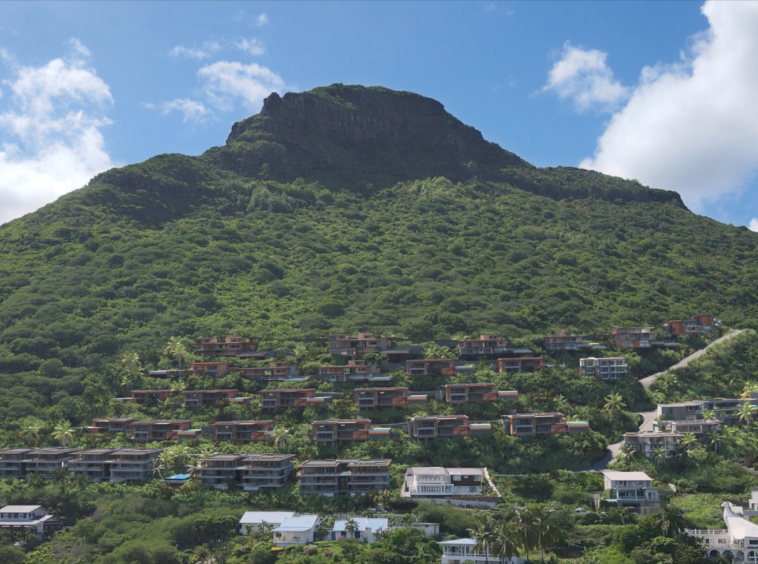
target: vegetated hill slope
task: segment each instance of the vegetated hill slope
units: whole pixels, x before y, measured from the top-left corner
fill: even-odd
[[[324,336],[331,331],[373,330],[401,336],[423,338],[482,332],[524,336],[562,328],[601,332],[615,324],[653,324],[699,312],[714,312],[731,325],[753,324],[756,317],[758,235],[691,214],[676,193],[645,188],[637,183],[572,168],[538,169],[490,142],[443,110],[438,102],[413,94],[374,88],[335,85],[305,93],[269,96],[260,114],[234,125],[227,144],[197,157],[165,155],[96,176],[86,187],[0,229],[0,370],[7,374],[36,370],[45,359],[59,358],[66,367],[99,368],[121,350],[155,351],[169,335],[240,332],[270,339]],[[76,382],[60,394],[77,393]]]

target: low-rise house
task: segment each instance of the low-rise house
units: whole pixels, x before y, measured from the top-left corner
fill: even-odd
[[[259,421],[224,421],[213,423],[212,426],[213,439],[218,440],[227,440],[244,441],[263,442],[267,440],[272,436],[273,430],[273,420],[261,420]]]
[[[279,527],[285,519],[294,517],[296,512],[256,511],[250,512],[245,512],[239,521],[241,535],[246,535],[254,531],[258,531],[267,526],[274,528]]]
[[[662,449],[666,457],[674,456],[681,442],[683,435],[680,433],[652,431],[643,431],[641,432],[632,432],[623,434],[623,442],[626,447],[640,451],[645,457],[650,458],[654,457],[658,448]]]
[[[55,472],[66,469],[69,461],[73,459],[76,452],[81,449],[73,448],[60,448],[53,447],[49,448],[40,448],[34,449],[25,455],[26,472],[27,478],[30,474],[34,473],[46,479],[53,478]]]
[[[603,470],[604,482],[604,489],[610,492],[610,497],[604,500],[604,502],[613,504],[620,508],[644,508],[659,504],[658,488],[652,486],[652,479],[643,472],[623,472],[608,470]]]
[[[479,339],[467,339],[459,341],[458,348],[461,355],[466,356],[477,356],[502,354],[510,351],[507,337],[499,337],[492,335],[480,335]]]
[[[709,314],[697,315],[687,320],[673,320],[663,324],[663,328],[672,336],[682,336],[699,335],[706,334],[718,326],[714,316]]]
[[[276,389],[262,390],[260,393],[260,405],[263,409],[296,408],[305,408],[308,404],[308,399],[315,399],[315,388],[307,388],[305,389]]]
[[[110,481],[115,482],[148,480],[153,474],[153,470],[156,461],[164,449],[123,448],[107,454],[107,462],[110,466]]]
[[[383,387],[381,388],[359,388],[354,390],[354,399],[357,407],[362,408],[393,407],[405,407],[409,405],[421,405],[427,403],[428,399],[427,395],[423,394],[410,394],[408,388],[404,387]]]
[[[658,405],[658,416],[662,415],[671,420],[693,420],[702,419],[703,413],[708,411],[712,412],[717,420],[724,424],[734,425],[744,423],[740,418],[739,411],[745,402],[758,404],[758,393],[752,393],[750,398],[731,399],[723,398],[696,400],[673,404]]]
[[[407,376],[450,376],[456,374],[456,369],[454,361],[450,359],[424,359],[420,360],[412,360],[406,362]]]
[[[359,333],[357,337],[350,337],[346,334],[333,334],[328,336],[329,352],[333,355],[353,356],[368,353],[381,353],[391,348],[391,344],[389,340],[382,336],[371,333]]]
[[[90,449],[78,451],[72,459],[68,461],[67,467],[69,472],[76,476],[85,476],[92,482],[108,481],[110,478],[110,473],[111,467],[107,456],[119,449]]]
[[[132,438],[135,442],[146,442],[178,439],[178,432],[189,430],[191,426],[191,420],[152,420],[150,421],[136,421],[131,424]]]
[[[419,439],[422,438],[426,439],[440,437],[457,437],[491,433],[491,425],[488,423],[469,423],[467,415],[454,415],[452,416],[434,416],[412,417],[409,424],[411,437]]]
[[[242,468],[247,455],[241,454],[216,454],[211,456],[199,459],[199,468],[200,480],[204,486],[210,486],[219,489],[227,489],[230,482],[242,483]]]
[[[381,534],[389,531],[389,523],[387,518],[372,518],[356,517],[345,520],[335,520],[334,525],[330,533],[330,540],[336,540],[350,538],[354,538],[369,544],[373,543],[379,540]]]
[[[33,527],[36,531],[37,540],[40,541],[52,533],[61,529],[62,525],[61,521],[49,513],[44,507],[37,505],[9,505],[0,508],[0,529],[21,532],[29,527]]]
[[[255,352],[258,344],[252,339],[247,339],[237,336],[225,338],[223,343],[216,338],[195,338],[196,354],[203,356],[239,356],[249,352]]]
[[[283,547],[300,544],[307,544],[315,542],[318,528],[320,524],[320,520],[318,516],[314,515],[301,515],[303,516],[285,518],[279,527],[272,530],[273,538],[273,545],[276,547]]]
[[[559,331],[551,335],[545,337],[545,349],[549,351],[560,350],[572,351],[583,350],[604,350],[604,346],[591,341],[592,336],[573,332]]]
[[[384,427],[376,428],[372,428],[371,420],[367,419],[347,419],[345,420],[324,420],[312,422],[313,436],[312,434],[313,441],[334,444],[340,444],[344,442],[365,441],[372,439],[389,438],[390,434],[389,428]]]
[[[314,460],[304,461],[299,467],[297,474],[299,490],[301,494],[312,493],[332,497],[337,494],[348,493],[352,495],[368,492],[374,492],[386,490],[389,486],[391,459],[337,459],[335,460]]]
[[[689,433],[693,435],[701,444],[707,445],[711,434],[720,432],[721,424],[720,420],[695,420],[673,421],[669,420],[658,422],[664,428],[662,429],[657,425],[655,430],[659,432],[675,433],[683,435]]]
[[[254,453],[245,456],[241,470],[242,484],[245,491],[256,491],[269,488],[278,489],[285,484],[294,466],[295,454],[273,453]]]
[[[383,374],[377,371],[376,365],[367,365],[364,360],[349,360],[347,365],[341,366],[320,366],[318,374],[310,376],[310,378],[327,382],[351,382],[360,381],[379,382],[390,381],[392,377],[388,374]]]
[[[9,478],[22,479],[26,477],[26,455],[36,449],[28,448],[17,448],[15,449],[9,449],[0,451],[0,478],[5,479]]]
[[[625,358],[621,357],[614,357],[600,358],[591,357],[580,359],[580,375],[590,375],[606,381],[614,381],[619,380],[628,374],[628,366]]]
[[[530,436],[543,435],[550,436],[558,434],[565,434],[577,432],[585,432],[590,429],[588,422],[578,421],[566,422],[562,413],[557,412],[553,413],[535,413],[503,415],[503,425],[505,432],[513,436]]]
[[[238,390],[234,389],[226,390],[201,390],[183,391],[183,407],[187,408],[212,406],[217,405],[223,401],[227,401],[231,402],[237,399],[248,399],[246,398],[238,398]]]
[[[496,402],[505,399],[518,399],[518,392],[514,391],[498,391],[496,385],[491,383],[465,383],[463,384],[448,384],[443,386],[445,393],[445,400],[447,404],[458,403]]]
[[[134,422],[134,418],[101,418],[101,419],[92,419],[92,426],[86,428],[87,432],[95,434],[106,433],[125,432],[129,431],[131,423]]]
[[[195,362],[191,364],[190,371],[192,375],[197,376],[223,377],[229,374],[232,369],[227,362]]]
[[[403,488],[404,493],[411,497],[446,497],[463,495],[468,496],[480,496],[483,492],[482,484],[485,474],[485,468],[454,468],[432,467],[414,467],[406,470]]]
[[[649,348],[653,346],[654,338],[653,332],[655,327],[622,327],[620,328],[612,328],[608,339],[614,344],[617,349],[638,348]]]
[[[423,532],[425,536],[430,537],[434,537],[439,536],[440,532],[440,527],[439,523],[412,523],[408,526],[417,529]]]
[[[516,358],[502,358],[498,359],[498,369],[500,373],[513,372],[524,372],[537,370],[546,367],[543,357],[518,357]]]
[[[723,502],[723,519],[727,528],[702,530],[696,529],[686,529],[685,533],[690,536],[701,539],[705,545],[707,557],[712,560],[720,559],[731,562],[752,564],[758,561],[758,525],[736,514],[729,502]]]
[[[131,398],[117,398],[116,401],[125,401],[151,407],[155,407],[169,398],[173,390],[167,389],[163,390],[133,390],[131,393]]]
[[[455,564],[472,563],[477,564],[490,563],[498,559],[491,552],[489,548],[485,550],[478,548],[479,542],[473,539],[468,538],[444,541],[438,543],[443,551],[441,564]]]
[[[291,366],[284,362],[271,361],[267,367],[237,368],[233,369],[240,372],[244,378],[254,380],[279,380],[295,378],[300,375],[298,366]]]

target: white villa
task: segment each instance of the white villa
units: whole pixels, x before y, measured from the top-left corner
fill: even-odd
[[[620,508],[644,508],[659,504],[658,488],[652,486],[652,478],[643,472],[624,472],[605,470],[602,473],[604,477],[604,489],[611,491],[611,497],[603,501],[614,503]]]
[[[307,544],[317,541],[316,534],[320,521],[318,515],[303,515],[298,517],[289,517],[284,519],[280,525],[272,531],[273,535],[273,545],[276,547],[284,547],[297,544]]]
[[[523,564],[527,560],[517,557],[513,557],[507,560],[501,560],[497,557],[493,556],[489,550],[487,551],[476,550],[477,541],[469,538],[460,539],[445,541],[437,543],[442,547],[443,552],[441,564],[462,564],[465,562],[472,562],[476,564],[491,564],[497,562],[501,562],[509,564]]]
[[[686,530],[686,534],[705,540],[708,558],[715,558],[720,556],[736,563],[754,564],[758,563],[758,525],[736,514],[729,503],[725,502],[721,505],[724,509],[723,516],[727,529],[715,530]]]
[[[61,528],[62,522],[52,515],[48,514],[47,510],[41,506],[37,505],[24,506],[18,505],[11,505],[0,508],[0,528],[21,531],[28,527],[34,527],[37,535],[37,540],[41,540],[45,535]]]
[[[284,520],[295,516],[295,512],[276,512],[263,511],[259,512],[245,512],[239,521],[240,527],[240,534],[246,535],[250,532],[258,530],[264,525],[268,525],[276,528],[280,526]]]
[[[338,540],[342,538],[354,538],[362,541],[366,543],[373,543],[379,540],[380,534],[389,530],[388,518],[352,518],[352,524],[347,520],[336,520],[331,532],[331,540]]]
[[[432,467],[415,467],[406,469],[405,479],[401,492],[405,497],[426,496],[440,497],[458,495],[477,496],[482,494],[482,483],[485,469],[479,468],[454,468]]]

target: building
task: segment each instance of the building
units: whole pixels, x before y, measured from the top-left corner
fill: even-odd
[[[629,448],[639,450],[646,458],[652,458],[657,449],[662,449],[666,457],[673,456],[676,452],[683,436],[681,433],[653,431],[624,433],[623,438],[624,445]]]
[[[200,480],[204,486],[210,486],[219,489],[227,489],[230,482],[242,483],[242,468],[244,465],[244,459],[249,455],[239,454],[217,454],[199,459],[199,468]]]
[[[702,419],[704,413],[710,411],[718,421],[724,424],[737,424],[744,423],[740,418],[739,411],[743,404],[748,402],[754,405],[758,404],[758,393],[753,393],[749,399],[731,399],[721,398],[698,400],[692,400],[687,402],[672,404],[663,404],[658,406],[658,416],[664,416],[668,419],[678,421]]]
[[[499,337],[491,335],[480,335],[479,339],[468,339],[459,341],[458,348],[461,355],[468,356],[476,356],[502,354],[511,351],[508,347],[508,337]]]
[[[296,514],[293,512],[257,511],[245,512],[239,521],[241,535],[246,535],[250,532],[257,531],[266,526],[270,526],[273,528],[279,527],[285,519],[294,517]]]
[[[758,525],[738,515],[728,502],[723,502],[723,518],[727,528],[706,530],[690,529],[684,530],[687,535],[700,539],[704,542],[708,558],[714,560],[721,558],[726,561],[740,563],[755,564],[758,560]]]
[[[49,513],[44,507],[37,505],[10,505],[0,508],[0,529],[23,533],[27,528],[32,527],[36,530],[37,541],[41,541],[45,537],[52,533],[61,529],[62,525],[61,521]]]
[[[450,376],[455,374],[456,370],[454,361],[450,359],[428,359],[424,360],[412,360],[406,362],[406,368],[408,376]]]
[[[370,333],[359,333],[357,337],[350,337],[346,334],[333,334],[328,336],[329,350],[332,355],[353,356],[368,353],[381,353],[391,348],[391,344],[389,340],[384,337]]]
[[[480,496],[483,492],[482,483],[485,479],[485,468],[454,468],[432,467],[414,467],[406,470],[402,493],[412,497],[447,497],[460,495],[467,496]]]
[[[290,366],[285,362],[281,362],[271,361],[267,367],[239,368],[233,369],[240,372],[243,377],[252,380],[278,380],[294,378],[300,375],[298,366]]]
[[[542,357],[519,357],[517,358],[502,358],[498,359],[498,369],[500,373],[511,372],[522,372],[538,370],[547,366],[546,365]]]
[[[172,390],[168,389],[163,390],[133,390],[131,393],[131,398],[117,398],[116,401],[126,401],[150,407],[155,407],[170,398]]]
[[[234,389],[228,390],[201,390],[183,391],[183,407],[188,408],[214,406],[223,401],[232,401],[236,399],[248,399],[246,398],[237,398],[238,390]]]
[[[52,447],[50,448],[38,448],[26,453],[25,457],[26,471],[26,477],[34,473],[46,479],[53,478],[55,472],[65,470],[69,461],[73,459],[75,454],[80,449],[72,448],[60,448]]]
[[[312,493],[332,497],[337,494],[346,493],[353,495],[361,493],[388,490],[390,478],[390,468],[391,460],[387,459],[366,460],[356,459],[337,459],[335,460],[311,460],[303,462],[299,467],[297,474],[299,490],[301,494]]]
[[[213,423],[210,427],[212,428],[212,436],[214,440],[227,440],[244,441],[263,442],[271,438],[273,431],[273,420],[261,420],[259,421],[225,421]]]
[[[572,422],[565,422],[563,413],[553,413],[523,414],[507,415],[503,416],[503,425],[505,432],[513,436],[525,436],[566,434],[576,432],[584,432],[589,430],[589,423],[580,421]]]
[[[163,449],[129,448],[121,448],[107,455],[107,462],[110,466],[110,481],[112,482],[148,480],[153,474],[153,469],[157,459],[163,451]]]
[[[411,436],[418,439],[422,438],[426,439],[440,437],[457,437],[491,433],[491,425],[488,423],[469,423],[467,415],[454,415],[452,416],[435,416],[413,417],[410,420],[409,428]]]
[[[713,315],[707,314],[703,315],[696,315],[687,320],[674,320],[663,324],[663,328],[672,336],[685,336],[706,334],[718,326],[718,324]]]
[[[102,419],[92,419],[92,426],[86,428],[87,431],[94,434],[107,433],[124,432],[128,431],[131,424],[134,420],[134,418],[106,418]]]
[[[317,541],[317,531],[321,521],[317,515],[304,515],[302,516],[285,518],[279,527],[272,530],[273,538],[273,545],[276,547],[284,547],[299,544],[309,544]]]
[[[381,428],[372,428],[370,419],[351,419],[349,420],[325,420],[312,422],[312,427],[313,433],[312,437],[313,441],[335,444],[340,444],[344,442],[363,441],[382,438],[389,438],[391,430],[387,427]]]
[[[307,406],[309,399],[315,399],[315,388],[307,388],[305,389],[276,389],[262,390],[260,393],[260,406],[264,409],[295,408],[303,408]]]
[[[675,433],[683,435],[689,433],[693,435],[700,443],[706,445],[708,444],[710,435],[720,432],[721,424],[720,420],[695,420],[673,421],[667,420],[658,423],[664,427],[663,431],[656,427],[656,431],[661,432]]]
[[[389,382],[392,377],[388,374],[378,373],[376,365],[367,365],[364,360],[349,360],[347,366],[323,366],[319,368],[318,374],[310,376],[311,378],[327,382],[351,382],[358,381],[381,382]]]
[[[26,455],[36,449],[28,448],[17,448],[0,451],[0,478],[4,479],[11,478],[22,479],[26,477]]]
[[[345,520],[336,520],[330,534],[330,540],[336,540],[350,538],[354,538],[368,544],[373,543],[379,540],[381,534],[389,531],[389,523],[387,518],[372,518],[356,517]]]
[[[409,394],[408,388],[402,387],[383,387],[381,388],[359,388],[354,390],[354,399],[357,407],[362,408],[391,407],[405,407],[409,405],[419,405],[426,404],[429,398],[424,394]]]
[[[628,374],[628,366],[624,357],[614,357],[600,358],[590,357],[580,359],[580,374],[594,376],[602,380],[611,381],[619,380]]]
[[[498,392],[495,384],[489,383],[468,383],[466,384],[448,384],[443,386],[445,393],[445,400],[448,404],[457,403],[465,403],[494,402],[505,399],[518,399],[518,392],[514,391],[506,391]]]
[[[132,435],[132,439],[137,442],[144,442],[168,440],[174,440],[179,438],[178,432],[190,430],[191,424],[191,420],[154,420],[150,421],[138,421],[131,424]]]
[[[655,327],[624,327],[622,328],[612,328],[608,337],[613,343],[617,349],[634,348],[649,348],[653,346],[654,337],[653,332]]]
[[[69,472],[76,476],[86,476],[91,482],[109,481],[111,467],[108,460],[108,455],[116,451],[118,449],[90,449],[80,451],[75,454],[74,458],[69,461],[67,465]]]
[[[242,485],[245,491],[256,491],[269,488],[278,489],[285,484],[293,468],[295,455],[278,453],[254,454],[245,455],[241,471]]]
[[[227,362],[196,362],[191,363],[190,370],[191,374],[195,376],[200,376],[223,377],[230,373],[231,369]]]
[[[545,349],[549,351],[560,350],[572,351],[583,350],[602,350],[606,347],[592,341],[592,336],[573,332],[559,331],[551,335],[545,337]]]
[[[195,338],[196,354],[203,356],[241,356],[247,353],[256,351],[257,343],[252,339],[245,339],[238,336],[226,337],[222,343],[216,338]]]
[[[613,504],[620,508],[646,508],[659,503],[658,489],[652,486],[652,479],[643,472],[622,472],[607,470],[603,470],[604,482],[604,489],[610,492],[610,497],[602,501]]]

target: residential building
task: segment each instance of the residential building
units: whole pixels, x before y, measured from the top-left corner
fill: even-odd
[[[374,543],[379,539],[381,534],[389,531],[389,523],[387,518],[372,518],[357,517],[346,520],[335,520],[333,527],[330,534],[330,540],[336,540],[350,538],[354,538],[368,544]]]
[[[190,370],[191,374],[195,376],[199,376],[224,377],[230,373],[231,369],[227,362],[196,362],[191,363]]]
[[[278,380],[294,378],[299,376],[299,370],[297,366],[290,366],[285,362],[281,362],[271,361],[267,367],[238,368],[233,369],[240,372],[243,377],[252,380]]]
[[[508,347],[508,337],[499,337],[491,335],[480,335],[479,339],[467,339],[459,341],[458,348],[461,355],[468,356],[476,356],[502,354],[511,351]]]
[[[273,545],[276,547],[283,547],[300,544],[309,544],[317,541],[316,535],[320,522],[319,516],[313,515],[301,515],[303,516],[285,518],[281,525],[272,530],[273,538]]]
[[[650,458],[654,457],[657,449],[661,448],[667,458],[675,454],[683,436],[681,433],[650,431],[624,433],[623,437],[624,445],[630,448],[638,450],[646,457]]]
[[[333,334],[328,336],[329,350],[332,355],[353,356],[368,353],[380,353],[391,347],[390,341],[384,337],[370,333],[359,333],[357,337],[350,337],[346,334]]]
[[[226,390],[201,390],[183,391],[183,407],[187,408],[212,406],[217,405],[223,401],[232,401],[236,399],[248,399],[246,398],[237,398],[238,390],[234,389],[228,389]]]
[[[25,454],[26,472],[26,476],[35,473],[44,478],[48,479],[54,477],[53,473],[61,470],[65,470],[69,461],[73,459],[75,453],[80,449],[74,448],[60,448],[52,447],[50,448],[39,448],[35,449]]]
[[[105,418],[101,419],[92,419],[92,426],[86,428],[87,431],[94,434],[106,433],[125,432],[129,431],[131,423],[134,422],[134,418]]]
[[[685,534],[702,540],[705,546],[707,557],[712,560],[720,559],[728,562],[755,564],[758,560],[758,525],[736,514],[729,502],[723,502],[723,519],[727,528],[702,530],[696,529],[686,529]]]
[[[310,376],[311,378],[327,382],[351,382],[358,381],[387,382],[391,380],[390,375],[377,372],[377,365],[367,365],[364,360],[349,360],[347,365],[343,366],[320,366],[318,374]]]
[[[700,335],[705,334],[717,327],[717,323],[713,315],[706,314],[704,315],[696,315],[687,320],[674,320],[663,324],[663,328],[672,336],[681,336]]]
[[[164,390],[133,390],[131,393],[131,398],[117,398],[116,401],[123,400],[151,407],[155,407],[169,398],[172,392],[169,388]]]
[[[506,391],[498,392],[496,385],[491,383],[467,383],[465,384],[448,384],[443,386],[445,393],[445,400],[448,404],[455,403],[465,403],[494,402],[505,399],[518,399],[518,392],[514,391]]]
[[[269,488],[278,489],[285,484],[294,466],[295,454],[271,453],[246,454],[241,469],[242,484],[245,491],[257,491],[263,488]]]
[[[263,442],[269,439],[273,433],[273,420],[261,420],[257,421],[222,421],[211,424],[213,434],[212,436],[214,440],[227,440],[244,441]]]
[[[307,407],[309,399],[315,399],[315,388],[307,388],[305,389],[276,389],[262,390],[260,393],[260,406],[265,409],[292,408],[290,407],[302,408]]]
[[[313,493],[332,497],[337,494],[346,493],[353,495],[360,493],[382,491],[389,487],[389,476],[391,460],[387,459],[366,460],[356,459],[338,459],[334,460],[309,460],[300,464],[297,475],[300,494]]]
[[[617,349],[636,348],[649,348],[653,345],[654,337],[653,332],[655,327],[624,327],[622,328],[612,328],[608,339],[613,342]]]
[[[441,564],[462,564],[466,563],[481,564],[489,564],[499,561],[499,558],[493,555],[489,549],[485,550],[477,549],[478,541],[468,538],[444,541],[438,543],[443,550],[443,554],[441,560]],[[509,564],[522,564],[527,560],[517,557],[513,557],[505,561]]]
[[[450,359],[423,359],[421,360],[412,360],[406,362],[406,368],[408,376],[421,376],[425,375],[434,376],[450,376],[455,374],[456,370],[454,361]]]
[[[707,445],[711,434],[720,432],[721,424],[720,420],[694,420],[674,421],[668,420],[659,422],[664,428],[663,430],[659,429],[657,425],[655,431],[662,432],[677,433],[682,435],[690,433],[702,444]]]
[[[148,480],[153,474],[153,470],[156,460],[164,449],[123,448],[107,454],[107,462],[110,466],[110,481],[112,482]]]
[[[229,483],[232,482],[242,483],[242,467],[245,465],[244,460],[249,455],[241,454],[217,454],[199,459],[199,466],[200,480],[204,486],[211,486],[218,489],[227,489]]]
[[[513,436],[525,436],[566,434],[576,432],[584,432],[589,430],[589,424],[583,421],[569,422],[564,421],[564,414],[556,412],[554,413],[543,413],[535,414],[534,413],[507,415],[503,416],[503,425],[505,432]]]
[[[178,432],[189,430],[191,426],[191,420],[153,420],[149,421],[138,421],[131,424],[132,435],[132,439],[137,442],[144,442],[168,440],[174,440],[178,438]]]
[[[621,357],[614,357],[600,358],[591,357],[580,359],[580,375],[590,375],[606,381],[614,381],[619,380],[628,374],[628,366],[625,358]]]
[[[573,332],[559,331],[551,335],[545,337],[545,349],[550,351],[557,350],[575,351],[578,350],[602,350],[606,347],[592,341],[592,336]]]
[[[259,530],[265,526],[270,526],[274,528],[279,527],[285,518],[291,518],[297,515],[293,512],[259,511],[253,511],[249,512],[245,512],[239,521],[241,535],[246,535],[250,532]]]
[[[511,372],[522,372],[538,370],[546,366],[543,357],[518,357],[516,358],[502,358],[498,359],[498,369],[500,373]]]
[[[411,437],[419,439],[422,438],[426,439],[440,437],[457,437],[491,433],[491,425],[488,423],[469,423],[467,415],[453,415],[451,416],[434,416],[412,417],[409,424]]]
[[[658,488],[652,486],[652,479],[643,472],[623,472],[608,470],[603,470],[604,482],[604,489],[610,491],[610,497],[604,501],[615,505],[620,508],[644,508],[659,504]]]
[[[9,449],[0,451],[0,478],[4,479],[11,478],[22,479],[26,477],[26,455],[36,449],[28,448],[17,448],[15,449]]]
[[[196,354],[203,356],[239,356],[249,352],[255,352],[258,344],[252,339],[247,339],[237,336],[225,338],[223,343],[216,338],[195,338]]]
[[[658,405],[658,416],[665,415],[667,419],[679,421],[701,419],[704,412],[710,411],[721,423],[734,425],[744,423],[740,418],[739,411],[743,404],[748,402],[754,405],[758,404],[758,393],[752,393],[750,398],[731,399],[723,398],[696,400],[673,404]]]
[[[390,429],[386,427],[384,428],[372,428],[370,419],[351,419],[349,420],[325,420],[312,422],[313,433],[312,437],[315,442],[322,442],[334,444],[340,444],[344,442],[365,441],[370,439],[387,438],[390,436]]]
[[[40,541],[45,537],[52,533],[61,529],[62,525],[61,521],[49,513],[44,507],[37,505],[10,505],[0,508],[0,529],[22,532],[29,527],[33,527],[36,531],[37,540]]]
[[[423,532],[425,536],[430,537],[434,537],[439,536],[440,532],[440,523],[412,523],[408,526],[417,529]]]
[[[427,394],[410,394],[408,388],[402,387],[383,387],[379,388],[359,388],[354,390],[354,398],[357,407],[362,408],[391,407],[405,407],[409,405],[421,405],[427,403],[428,399]]]
[[[484,468],[454,468],[432,467],[414,467],[406,470],[402,492],[411,497],[447,497],[459,495],[470,496],[479,496],[483,494],[482,481],[486,484]]]
[[[76,476],[85,476],[92,482],[108,481],[110,478],[110,472],[111,468],[108,462],[108,455],[116,451],[118,449],[90,449],[77,452],[67,465],[69,472]]]

